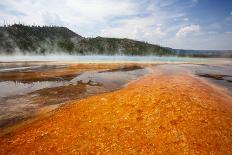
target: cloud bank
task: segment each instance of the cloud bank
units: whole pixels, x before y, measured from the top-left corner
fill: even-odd
[[[81,35],[89,37],[103,36],[108,37],[128,38],[145,41],[156,44],[178,48],[197,49],[201,48],[206,49],[232,49],[231,40],[232,42],[232,35],[224,32],[230,32],[232,29],[231,10],[223,17],[217,18],[217,10],[211,17],[215,16],[215,20],[208,21],[196,14],[199,5],[201,5],[202,1],[196,0],[114,0],[58,0],[60,1],[52,0],[2,0],[0,3],[0,24],[19,22],[26,24],[66,26]],[[216,45],[215,41],[218,41],[223,42],[220,46],[210,46],[212,45]],[[208,42],[203,48],[202,46],[196,42]],[[214,25],[220,25],[220,29],[208,25]],[[210,32],[217,32],[217,40],[215,37],[216,33],[208,33]],[[188,37],[188,42],[186,43],[186,37]],[[202,8],[207,11],[208,8]],[[193,35],[197,33],[199,35]]]
[[[176,37],[184,37],[189,34],[194,33],[196,33],[200,31],[200,26],[198,25],[189,25],[191,26],[187,26],[180,28],[180,30],[176,33]]]

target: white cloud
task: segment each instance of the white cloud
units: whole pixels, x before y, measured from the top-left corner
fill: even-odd
[[[176,37],[184,37],[189,34],[192,33],[196,33],[200,31],[200,26],[198,25],[188,25],[190,26],[186,26],[181,28],[180,29],[176,34]]]
[[[84,25],[97,24],[101,22],[107,22],[108,19],[119,16],[128,16],[133,15],[137,13],[139,7],[139,3],[133,3],[132,0],[89,0],[88,2],[85,0],[62,0],[58,1],[54,0],[46,1],[48,0],[40,0],[36,1],[32,0],[26,0],[22,1],[14,0],[8,0],[6,1],[1,1],[0,3],[8,8],[21,12],[26,15],[22,16],[17,16],[8,14],[7,16],[4,12],[0,12],[1,19],[5,19],[12,23],[14,20],[24,22],[22,23],[29,24],[36,23],[40,25],[49,24],[53,21],[53,24],[61,24],[58,22],[62,21],[64,25],[65,24],[72,25]],[[51,21],[48,19],[51,18]]]
[[[165,41],[170,46],[174,48],[186,47],[191,48],[196,48],[194,44],[190,44],[191,40],[195,40],[196,35],[188,35],[194,33],[195,34],[201,30],[201,35],[205,30],[205,37],[210,34],[207,32],[219,32],[223,27],[223,23],[219,21],[213,24],[207,23],[207,28],[205,25],[203,30],[199,25],[185,25],[192,21],[197,22],[201,22],[201,18],[197,19],[189,14],[189,8],[196,6],[201,1],[197,0],[187,0],[180,3],[179,0],[130,0],[52,0],[0,0],[0,7],[5,6],[8,11],[1,8],[0,13],[0,24],[2,25],[4,20],[6,20],[12,24],[19,21],[25,24],[50,25],[58,25],[65,26],[85,37],[93,37],[100,36],[111,37],[128,38],[161,44]],[[224,21],[229,25],[231,24],[232,18],[230,16]],[[180,37],[188,36],[188,42]],[[232,37],[227,35],[227,39],[231,41]],[[231,31],[229,28],[224,31]],[[220,36],[223,40],[225,37]],[[213,35],[219,35],[219,33]]]
[[[154,43],[153,41],[154,39],[152,38],[160,38],[164,36],[165,35],[165,31],[162,27],[162,24],[158,23],[157,22],[155,16],[151,15],[153,16],[143,17],[145,18],[134,17],[136,18],[117,20],[119,21],[113,23],[117,26],[110,26],[104,27],[101,31],[100,35],[107,37],[118,37],[129,38],[139,40],[149,41]]]
[[[182,20],[186,21],[189,21],[189,18],[185,18]]]
[[[6,6],[8,8],[22,13],[22,16],[18,16],[12,15],[0,10],[0,18],[7,21],[9,23],[19,22],[26,24],[49,25],[59,25],[68,27],[84,36],[95,36],[99,35],[124,37],[135,38],[137,39],[142,38],[146,40],[153,40],[153,37],[157,37],[164,36],[165,30],[168,26],[167,23],[174,19],[183,18],[185,14],[181,11],[177,10],[171,10],[163,8],[175,4],[177,0],[168,0],[164,2],[163,0],[156,0],[148,2],[144,1],[130,0],[62,0],[58,1],[54,0],[36,0],[38,1],[30,0],[4,0],[0,1],[0,5]],[[160,25],[164,25],[162,29]]]
[[[219,33],[212,35],[208,35],[210,34],[206,33],[199,36],[189,37],[185,37],[184,39],[180,38],[173,38],[169,41],[172,48],[173,47],[179,49],[184,49],[209,50],[231,50],[231,47],[232,33]]]

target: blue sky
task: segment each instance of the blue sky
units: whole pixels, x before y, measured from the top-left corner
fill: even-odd
[[[223,50],[232,49],[232,0],[58,0],[0,0],[0,24],[3,25],[4,20],[11,24],[15,22],[20,22],[25,24],[52,25],[66,26],[81,35],[87,37],[94,37],[99,36],[108,37],[129,38],[167,46],[174,48],[195,49],[219,49]]]

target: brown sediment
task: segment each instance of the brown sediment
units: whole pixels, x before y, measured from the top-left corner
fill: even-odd
[[[96,86],[100,87],[97,89],[100,89],[101,84],[95,83],[94,83],[90,81],[88,83],[84,83],[81,81],[77,83],[79,84],[74,85],[70,84],[71,85],[57,87],[51,88],[46,88],[32,92],[31,95],[38,94],[39,96],[35,95],[37,96],[31,98],[31,103],[34,104],[48,105],[57,104],[70,100],[75,100],[83,98],[92,95],[87,93],[86,94],[87,88],[85,87],[90,86]],[[99,93],[96,90],[95,94]],[[100,94],[100,91],[99,92]]]
[[[232,82],[232,76],[228,75],[224,75],[214,74],[196,74],[199,76],[213,79],[218,80],[224,80],[228,82]]]
[[[79,101],[75,101],[57,110],[53,115],[26,125],[14,132],[0,138],[0,154],[46,154],[44,153],[64,154],[87,153],[94,154],[98,152],[103,153],[145,153],[168,154],[232,154],[232,98],[191,75],[185,75],[178,73],[167,74],[160,71],[156,72],[130,84],[126,87],[120,90],[113,92],[90,97]]]
[[[108,70],[104,71],[101,72],[111,72],[124,71],[131,71],[141,69],[143,69],[143,67],[136,65],[133,65],[129,66],[122,66],[118,68]]]
[[[207,77],[208,78],[212,78],[218,80],[224,80],[225,77],[230,77],[232,76],[225,75],[211,74],[198,74],[198,76]]]
[[[65,64],[66,66],[61,67],[63,68],[52,68],[52,64],[48,65],[47,66],[48,69],[46,70],[42,70],[22,71],[20,72],[16,71],[6,72],[0,73],[0,80],[5,81],[5,80],[10,81],[14,80],[17,81],[26,82],[41,81],[48,81],[53,80],[57,78],[62,78],[67,80],[72,78],[84,71],[93,70],[99,70],[99,71],[103,70],[114,69],[121,66],[121,67],[130,66],[134,64],[126,64],[128,65],[118,63],[108,64],[110,63],[104,64],[95,64],[91,63],[89,64]],[[46,65],[44,64],[39,64],[42,65]],[[64,64],[59,64],[62,65]]]

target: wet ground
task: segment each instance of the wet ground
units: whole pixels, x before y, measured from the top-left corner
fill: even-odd
[[[230,67],[222,65],[203,64],[164,64],[160,65],[148,66],[151,73],[146,75],[118,90],[111,92],[99,94],[80,100],[73,100],[64,106],[54,111],[51,115],[24,125],[13,132],[0,137],[0,154],[102,154],[209,154],[232,154],[232,98],[228,91],[222,85],[208,81],[213,78],[206,76],[199,76],[199,74],[207,74],[230,75]],[[98,83],[122,78],[131,76],[131,73],[126,73],[140,70],[140,66],[135,70],[119,68],[112,68],[107,71],[88,71],[80,74],[71,80],[71,82],[81,81],[81,85],[84,83],[99,87]],[[45,95],[57,90],[48,90],[54,88],[46,88]],[[119,74],[118,77],[116,73],[122,70],[124,74]],[[110,77],[104,79],[110,72]]]
[[[10,63],[5,62],[0,64],[0,128],[5,130],[5,128],[13,126],[19,123],[37,116],[42,113],[48,113],[73,100],[77,100],[98,94],[117,90],[125,86],[129,83],[141,77],[150,73],[154,73],[153,68],[161,68],[163,73],[174,74],[178,73],[187,74],[187,73],[206,80],[225,90],[227,94],[232,94],[232,66],[230,63],[222,64],[214,64],[210,63],[200,64],[187,63],[171,64],[125,64],[121,63],[117,64],[75,64],[51,62],[24,62]]]
[[[193,65],[189,64],[187,65],[185,64],[180,66],[189,70],[195,75],[199,77],[203,78],[216,85],[224,89],[232,95],[232,61],[231,64],[209,64]]]
[[[121,88],[131,81],[132,81],[144,75],[149,73],[149,69],[134,65],[103,65],[83,65],[79,66],[63,64],[55,64],[46,62],[46,64],[40,63],[35,63],[7,64],[2,64],[0,71],[0,128],[4,128],[25,120],[36,116],[42,110],[47,109],[46,112],[56,109],[67,101],[75,100],[101,93],[112,91]]]

